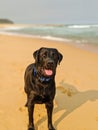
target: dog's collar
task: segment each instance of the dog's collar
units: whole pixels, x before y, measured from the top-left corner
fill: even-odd
[[[49,77],[47,77],[47,78],[43,76],[39,76],[39,80],[42,82],[48,82],[52,79]],[[37,71],[35,67],[34,66],[33,73],[34,77],[36,77],[37,73]]]

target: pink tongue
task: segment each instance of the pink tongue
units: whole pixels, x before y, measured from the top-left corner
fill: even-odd
[[[45,71],[46,75],[51,76],[53,74],[52,70],[46,70],[45,68]]]

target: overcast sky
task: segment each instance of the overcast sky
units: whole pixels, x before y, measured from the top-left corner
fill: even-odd
[[[97,24],[98,22],[98,0],[0,0],[0,18],[6,18],[10,19],[16,23],[20,23],[37,24]]]

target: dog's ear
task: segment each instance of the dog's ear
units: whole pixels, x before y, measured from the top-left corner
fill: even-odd
[[[58,64],[60,65],[61,60],[62,62],[63,56],[59,51],[58,53]]]
[[[34,52],[33,55],[34,58],[36,63],[40,62],[39,61],[39,54],[41,50],[43,47],[39,49]]]
[[[39,50],[36,50],[33,54],[33,56],[35,60],[36,64],[38,62],[39,52]]]

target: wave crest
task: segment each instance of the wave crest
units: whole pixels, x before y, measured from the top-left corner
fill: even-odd
[[[80,29],[84,29],[89,28],[98,27],[98,25],[69,25],[68,28],[73,28]]]

